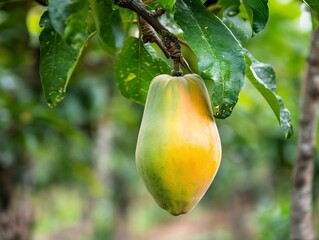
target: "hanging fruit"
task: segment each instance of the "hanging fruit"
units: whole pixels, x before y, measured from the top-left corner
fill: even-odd
[[[142,121],[138,137],[136,152],[136,162],[138,170],[147,188],[159,206],[166,210],[173,215],[180,215],[188,212],[198,203],[205,193],[213,180],[219,167],[221,159],[221,144],[218,130],[213,115],[210,101],[204,81],[197,74],[189,74],[182,77],[174,77],[167,75],[159,75],[152,80],[147,97]]]

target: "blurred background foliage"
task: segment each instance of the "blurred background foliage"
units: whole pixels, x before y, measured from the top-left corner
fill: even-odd
[[[113,74],[114,58],[104,53],[95,37],[90,40],[71,79],[66,99],[55,109],[51,109],[46,105],[38,73],[38,35],[39,31],[38,20],[44,8],[31,1],[11,1],[0,4],[0,166],[4,169],[11,169],[15,180],[14,200],[19,204],[21,194],[27,194],[34,216],[31,239],[38,240],[61,239],[97,240],[108,239],[186,239],[194,240],[219,239],[256,239],[279,240],[288,238],[289,225],[291,173],[296,156],[296,145],[298,133],[299,96],[311,35],[311,22],[309,14],[299,1],[286,0],[269,0],[270,18],[266,29],[245,45],[259,61],[272,64],[277,74],[278,92],[291,112],[296,135],[286,142],[271,108],[247,80],[238,103],[231,117],[225,120],[217,120],[223,146],[223,156],[222,163],[216,178],[198,206],[186,216],[172,217],[158,207],[147,192],[136,171],[134,159],[135,146],[143,107],[131,102],[120,95],[116,87]],[[317,153],[314,192],[314,211],[317,233],[319,235],[319,162]]]

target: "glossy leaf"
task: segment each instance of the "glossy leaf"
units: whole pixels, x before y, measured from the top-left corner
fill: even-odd
[[[157,0],[158,3],[166,10],[171,11],[176,1],[177,0]]]
[[[160,59],[156,57],[152,52],[148,50],[138,38],[132,37],[128,37],[125,41],[121,52],[118,57],[115,68],[115,73],[116,81],[117,85],[121,92],[123,96],[136,102],[140,104],[144,104],[146,99],[147,93],[151,80],[156,76],[162,74],[170,74],[170,68],[167,63]]]
[[[319,1],[317,0],[304,0],[311,8],[319,17]]]
[[[175,19],[184,32],[185,39],[198,58],[198,63],[200,75],[204,78],[215,82],[208,90],[212,95],[212,104],[215,117],[220,118],[227,118],[232,112],[233,108],[236,104],[238,99],[238,95],[242,87],[244,81],[245,63],[241,45],[235,38],[231,32],[223,23],[220,19],[206,10],[199,0],[177,0],[176,7]]]
[[[234,8],[238,8],[240,4],[240,0],[219,0],[218,3],[218,4],[222,6],[222,11],[231,7]]]
[[[246,76],[250,81],[266,100],[275,114],[280,124],[280,125],[286,136],[286,138],[290,138],[293,134],[293,127],[291,123],[290,114],[287,108],[285,108],[284,103],[281,97],[276,94],[276,77],[275,73],[273,69],[269,64],[265,64],[258,61],[246,50],[246,59],[247,69]]]
[[[119,10],[113,10],[112,5],[113,1],[97,0],[90,0],[91,6],[93,10],[94,18],[97,31],[100,42],[104,50],[113,55],[116,53],[117,48],[121,47],[123,42],[124,37],[123,28],[121,24],[121,20]]]
[[[232,32],[235,36],[241,43],[245,43],[251,38],[252,34],[252,29],[248,21],[243,20],[236,12],[233,8],[234,7],[230,7],[223,11],[223,17],[222,19],[225,24]]]
[[[62,38],[55,30],[52,25],[50,20],[48,10],[43,15],[41,19],[40,23],[44,28],[39,37],[40,41],[40,75],[45,95],[49,106],[53,107],[64,98],[66,88],[71,75],[78,61],[84,47],[84,43],[80,46],[75,48],[72,46],[67,44]]]
[[[268,20],[269,15],[268,0],[243,0],[243,2],[250,13],[251,17],[253,31],[256,33],[257,33],[263,30],[265,27]]]
[[[88,4],[87,0],[56,0],[52,1],[49,1],[48,12],[49,10],[52,25],[56,32],[68,43],[72,44],[76,47],[80,47],[87,38],[87,24]]]

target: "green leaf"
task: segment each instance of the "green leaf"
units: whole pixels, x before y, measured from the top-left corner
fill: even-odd
[[[55,30],[67,43],[75,45],[75,47],[81,46],[88,36],[87,25],[88,4],[87,0],[55,0],[53,1],[49,1],[48,9],[52,25]]]
[[[206,10],[199,0],[177,0],[176,7],[175,19],[184,32],[185,39],[198,58],[198,62],[200,74],[204,79],[209,79],[214,82],[213,87],[208,89],[212,96],[212,104],[215,117],[220,118],[227,118],[231,113],[238,100],[238,96],[244,82],[245,64],[242,47],[228,28],[223,23],[220,19]]]
[[[222,11],[223,11],[228,8],[230,7],[234,8],[238,8],[240,4],[240,0],[219,0],[218,3],[218,4],[222,6]]]
[[[112,3],[114,1],[96,0],[90,0],[91,5],[93,12],[95,23],[98,35],[101,45],[105,51],[113,55],[116,53],[117,48],[119,48],[123,45],[124,35],[123,28],[121,24],[121,19],[120,15],[119,10],[113,10]]]
[[[47,102],[50,107],[55,107],[64,97],[66,88],[71,75],[78,61],[83,49],[84,45],[77,47],[72,46],[67,44],[57,32],[56,32],[51,23],[48,10],[43,15],[41,19],[40,23],[44,28],[41,33],[39,38],[40,40],[40,75],[43,87]]]
[[[125,41],[122,50],[117,59],[115,67],[115,76],[117,85],[119,89],[123,96],[136,102],[143,105],[145,102],[150,82],[156,76],[162,74],[170,74],[170,68],[167,63],[160,59],[154,56],[154,54],[143,45],[142,41],[137,38],[133,37],[128,37]]]
[[[157,1],[165,10],[170,11],[172,10],[174,5],[176,1],[177,0],[157,0]]]
[[[250,81],[266,100],[275,114],[281,127],[284,132],[287,139],[293,135],[293,127],[291,123],[290,113],[286,107],[285,109],[284,103],[281,97],[276,94],[276,77],[275,73],[273,69],[269,64],[265,64],[258,61],[246,50],[245,54],[246,54],[245,58],[246,60],[247,68],[246,76]]]
[[[319,1],[317,0],[304,0],[311,8],[319,17]]]
[[[250,12],[253,30],[255,34],[263,30],[265,27],[268,20],[269,15],[268,0],[243,0],[243,4],[244,3],[246,7],[248,12]]]
[[[124,31],[124,35],[127,36],[128,36],[132,26],[132,24],[136,23],[136,13],[128,9],[123,8],[119,8],[120,16],[122,23],[122,24]]]
[[[241,43],[245,43],[251,38],[252,34],[252,29],[248,21],[244,21],[237,13],[232,6],[228,8],[223,11],[223,17],[222,19],[225,24],[232,32],[235,36]]]

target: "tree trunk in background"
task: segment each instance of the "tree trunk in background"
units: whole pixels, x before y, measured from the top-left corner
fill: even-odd
[[[301,110],[299,138],[297,158],[295,165],[292,183],[292,196],[291,219],[291,223],[290,238],[294,240],[311,240],[315,238],[312,210],[312,202],[314,161],[314,157],[316,141],[317,112],[318,108],[319,86],[319,28],[313,33],[313,37],[308,62],[308,69],[304,80],[301,97]]]
[[[12,176],[13,166],[5,166],[2,164],[0,159],[0,212],[2,212],[6,210],[10,207],[10,203],[12,198],[13,192],[13,187]]]
[[[25,186],[22,186],[21,191],[17,191],[17,185],[18,183],[17,178],[19,167],[16,163],[6,166],[0,163],[0,240],[26,240],[30,239],[31,228],[33,223],[33,214],[31,205],[29,201],[29,194],[27,189],[25,189]]]

